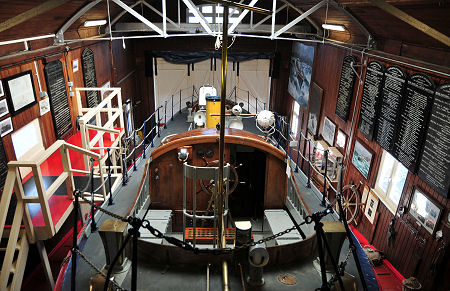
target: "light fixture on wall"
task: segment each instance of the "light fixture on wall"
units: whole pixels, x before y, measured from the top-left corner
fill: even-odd
[[[322,28],[329,30],[342,31],[346,31],[345,26],[337,24],[322,24]]]
[[[104,19],[102,20],[88,20],[84,22],[84,26],[86,27],[99,26],[104,25],[108,22]]]

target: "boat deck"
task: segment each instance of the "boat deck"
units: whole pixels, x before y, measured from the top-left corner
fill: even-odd
[[[148,261],[138,260],[138,290],[180,290],[180,285],[186,290],[206,290],[206,277],[207,269],[206,265],[185,267],[181,266],[172,266],[158,265]],[[293,264],[278,265],[264,268],[264,274],[265,284],[257,290],[277,290],[292,289],[293,286],[285,285],[278,280],[278,275],[289,274],[294,276],[297,280],[294,290],[313,290],[321,285],[320,273],[313,267],[312,258]],[[137,161],[137,171],[130,170],[127,186],[120,186],[113,195],[115,204],[110,206],[104,203],[104,208],[119,215],[125,215],[138,190],[140,182],[144,169],[144,162],[141,155]],[[84,231],[85,235],[81,238],[80,249],[95,266],[103,268],[106,260],[102,243],[98,232],[91,233],[88,226]],[[307,177],[300,171],[294,174],[301,195],[311,212],[325,209],[320,205],[321,193],[314,187],[306,188]],[[187,131],[189,126],[186,122],[186,116],[182,113],[174,116],[174,120],[167,123],[167,128],[161,130],[161,136],[154,139],[155,147],[148,147],[146,153],[147,157],[158,146],[164,137],[173,134]],[[77,271],[77,290],[89,290],[89,278],[95,275],[95,271],[78,258]],[[221,267],[210,266],[210,290],[222,290],[222,285]],[[231,290],[242,290],[240,276],[230,275],[230,284]],[[62,290],[70,290],[71,269],[69,264],[62,283]],[[244,119],[244,129],[260,135],[254,124],[254,119]],[[356,268],[351,254],[346,270],[351,273],[357,274]],[[104,220],[111,218],[103,213],[96,213],[97,226],[101,226]],[[348,243],[346,239],[342,248],[340,261],[344,260],[348,250]],[[131,270],[121,285],[125,288],[131,287]],[[324,220],[339,220],[335,214],[325,216]],[[230,272],[236,274],[234,266],[230,266]],[[360,283],[358,279],[358,287],[362,288]]]

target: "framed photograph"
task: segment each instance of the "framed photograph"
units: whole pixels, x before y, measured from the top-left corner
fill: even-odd
[[[333,122],[326,117],[325,116],[322,132],[323,139],[331,146],[333,146],[334,142],[334,141],[336,126]]]
[[[4,92],[2,80],[0,80],[0,97],[4,96]]]
[[[371,151],[366,148],[358,139],[356,139],[352,158],[352,163],[366,179],[368,179],[370,172],[373,155]]]
[[[369,221],[373,224],[379,201],[378,197],[375,195],[373,191],[369,191],[366,204],[365,207],[365,215]]]
[[[6,86],[6,91],[8,96],[8,100],[10,104],[10,109],[13,114],[16,114],[30,107],[36,103],[36,98],[34,86],[31,71],[27,71],[7,78],[5,78]]]
[[[7,101],[6,99],[2,99],[1,101],[0,99],[0,117],[7,115],[9,113],[8,104],[7,106]]]
[[[336,140],[336,145],[335,145],[341,153],[344,153],[345,151],[346,146],[347,142],[347,136],[342,130],[338,129],[338,132]]]
[[[318,137],[318,129],[320,117],[321,106],[323,91],[323,89],[318,86],[315,82],[312,82],[311,91],[309,101],[309,106],[308,123],[307,128],[308,126],[308,131],[312,133],[315,139],[319,138]]]
[[[3,137],[13,131],[13,127],[11,118],[9,117],[5,119],[0,121],[0,137]]]
[[[364,188],[361,200],[361,204],[362,202],[365,206],[368,196],[368,195],[370,191],[370,187],[367,185],[365,185]]]
[[[50,111],[50,98],[46,98],[39,101],[40,115],[41,116],[45,114]]]
[[[288,91],[291,96],[304,108],[308,107],[312,70],[313,64],[314,62],[315,46],[309,46],[299,42],[294,42],[292,45],[292,50],[290,64],[290,73],[288,85]]]
[[[438,223],[441,215],[443,211],[443,207],[438,204],[428,197],[423,190],[416,186],[411,200],[411,204],[409,208],[410,215],[416,219],[418,224],[424,228],[432,235],[434,235]]]

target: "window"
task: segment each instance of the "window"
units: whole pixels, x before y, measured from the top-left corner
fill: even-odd
[[[298,133],[298,125],[299,121],[300,105],[295,101],[294,100],[292,113],[291,120],[291,132],[294,138],[296,138]]]
[[[223,23],[223,14],[224,10],[222,6],[207,4],[203,5],[197,6],[198,10],[202,13],[208,23],[213,24],[219,24]],[[242,10],[238,8],[229,8],[229,23],[235,23],[237,20]],[[201,21],[195,15],[192,10],[188,9],[187,14],[188,23],[198,23]]]
[[[381,161],[377,179],[375,186],[375,191],[379,197],[384,203],[392,213],[395,213],[402,193],[405,182],[408,172],[407,168],[405,167],[386,151],[383,151],[383,155]]]

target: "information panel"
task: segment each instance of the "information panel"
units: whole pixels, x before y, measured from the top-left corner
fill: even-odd
[[[380,94],[383,81],[384,73],[384,68],[382,64],[376,61],[371,61],[367,66],[366,74],[364,84],[361,108],[361,110],[358,127],[359,131],[364,134],[367,139],[372,140],[373,138],[374,131]]]
[[[406,75],[401,68],[395,66],[391,66],[386,69],[384,82],[382,89],[379,111],[378,122],[376,129],[376,140],[378,144],[388,151],[391,152],[393,148],[396,131],[396,127],[404,89],[406,82]]]
[[[338,94],[336,108],[335,112],[342,120],[347,121],[349,116],[349,114],[353,93],[353,89],[355,81],[355,77],[356,75],[351,66],[351,63],[356,64],[358,60],[353,56],[349,55],[343,58],[343,62],[340,81]]]
[[[398,130],[394,150],[394,156],[406,167],[411,171],[415,172],[418,165],[419,154],[421,150],[427,122],[433,99],[435,88],[433,80],[425,74],[419,73],[411,76],[407,83],[405,95],[404,105],[401,111]]]
[[[49,97],[50,98],[51,110],[55,129],[56,139],[59,139],[65,134],[72,128],[71,118],[68,99],[62,64],[59,60],[50,62],[44,68],[46,79]]]
[[[449,197],[450,181],[450,84],[446,84],[439,87],[436,91],[432,108],[430,120],[428,126],[422,157],[418,173],[419,177],[440,194],[447,198]]]
[[[83,52],[81,58],[82,59],[83,75],[85,87],[89,88],[93,88],[97,87],[96,72],[95,67],[94,54],[92,50],[87,47]],[[98,91],[86,91],[87,104],[89,108],[94,108],[99,104],[98,99],[99,101],[99,95]]]
[[[7,165],[8,161],[5,153],[4,150],[3,144],[1,138],[0,141],[0,188],[1,190],[4,186],[6,179],[8,171],[8,167]]]

